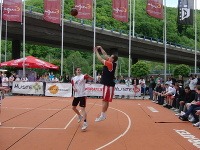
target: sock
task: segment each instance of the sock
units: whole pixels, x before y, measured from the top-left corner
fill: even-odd
[[[101,116],[105,117],[107,115],[103,112],[101,112]]]

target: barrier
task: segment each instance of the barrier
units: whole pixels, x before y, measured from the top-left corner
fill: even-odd
[[[72,97],[72,84],[70,83],[52,83],[34,82],[30,82],[14,81],[13,84],[12,89],[12,93],[21,94],[41,95],[49,96],[66,97]],[[139,85],[136,86],[132,85],[120,84],[116,84],[115,87],[114,96],[131,96],[129,97],[141,96],[141,86]],[[103,92],[103,85],[101,84],[86,84],[86,88],[85,92],[87,96],[102,96]]]

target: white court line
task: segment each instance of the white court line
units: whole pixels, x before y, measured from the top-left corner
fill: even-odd
[[[99,150],[104,148],[109,145],[113,143],[122,137],[127,133],[131,126],[131,120],[129,116],[124,112],[118,109],[112,108],[114,107],[108,107],[110,108],[120,112],[124,114],[128,119],[128,125],[125,131],[113,140],[106,144],[96,149],[97,150]],[[97,103],[96,105],[98,105]]]
[[[0,129],[3,128],[7,129],[5,128],[10,129],[30,129],[30,130],[35,128],[31,127],[7,127],[1,126]],[[64,130],[64,128],[36,128],[34,129],[41,130]]]
[[[75,118],[77,115],[74,115],[74,116],[68,123],[64,128],[65,129],[69,128],[68,127]]]
[[[128,115],[124,112],[118,109],[111,107],[109,107],[109,108],[117,111],[123,114],[127,117],[128,121],[128,125],[125,131],[117,137],[108,143],[96,149],[97,150],[103,149],[104,148],[108,146],[109,145],[110,145],[122,137],[127,133],[131,126],[131,120],[129,116],[130,115]],[[36,128],[34,129],[45,130],[64,130],[68,128],[68,127],[75,118],[77,115],[74,115],[74,116],[68,123],[64,128]],[[34,128],[28,127],[5,127],[1,126],[0,128],[4,128],[19,129],[32,129]],[[102,106],[103,105],[95,104],[96,105]]]
[[[159,112],[159,111],[152,107],[147,107],[150,111],[155,112]]]
[[[33,109],[38,110],[62,110],[57,108],[48,109],[34,108],[23,108],[9,107],[2,107],[2,109],[20,109],[25,110],[23,109],[28,110],[28,109],[31,110]],[[66,109],[62,109],[65,110],[71,110],[71,108],[64,108]]]

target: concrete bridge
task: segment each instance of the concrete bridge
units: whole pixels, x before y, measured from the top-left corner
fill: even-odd
[[[51,23],[43,20],[43,14],[35,12],[30,12],[26,11],[26,42],[33,43],[55,47],[61,47],[61,25]],[[92,51],[93,43],[93,26],[86,25],[68,20],[64,20],[64,49],[68,49],[86,51]],[[163,43],[149,39],[142,38],[138,37],[131,38],[132,49],[131,47],[131,56],[133,63],[138,61],[140,59],[154,61],[164,62],[164,47]],[[96,45],[101,45],[105,50],[109,50],[110,54],[112,52],[118,53],[119,57],[129,57],[128,49],[129,45],[129,40],[128,35],[117,32],[112,31],[101,28],[96,28]],[[194,62],[195,54],[194,50],[177,47],[168,43],[167,46],[167,63],[182,64],[186,64],[194,67]],[[8,39],[12,41],[12,55],[13,59],[20,57],[20,53],[21,45],[23,38],[23,26],[21,23],[13,22],[8,22]],[[5,21],[3,21],[2,36],[5,37]],[[200,54],[198,51],[197,56],[197,64],[200,65]]]

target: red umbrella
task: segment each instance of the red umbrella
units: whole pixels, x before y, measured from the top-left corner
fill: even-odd
[[[25,66],[27,68],[37,68],[52,69],[57,69],[55,70],[59,69],[59,67],[55,65],[48,62],[46,62],[37,58],[36,58],[32,56],[29,56],[25,57]],[[1,68],[3,66],[7,66],[16,67],[23,68],[23,64],[24,60],[23,62],[24,59],[22,58],[14,60],[13,60],[6,62],[0,63]]]

